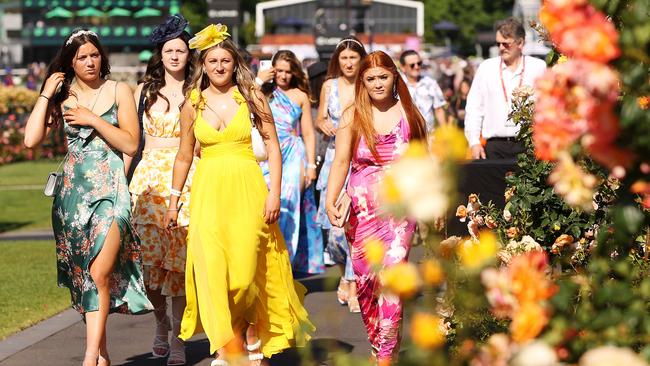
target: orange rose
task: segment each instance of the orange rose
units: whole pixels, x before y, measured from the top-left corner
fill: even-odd
[[[544,309],[540,305],[533,303],[525,303],[517,311],[510,326],[510,330],[513,340],[518,343],[524,343],[537,337],[546,325],[548,322],[548,315]]]
[[[508,238],[515,238],[518,234],[518,228],[516,227],[511,227],[507,229],[506,234]]]
[[[491,229],[493,229],[497,227],[497,224],[495,220],[491,216],[487,216],[485,222],[487,227]]]

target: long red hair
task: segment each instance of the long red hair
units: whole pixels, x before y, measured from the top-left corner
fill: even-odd
[[[387,54],[381,51],[374,51],[366,56],[361,63],[358,76],[355,85],[355,98],[353,118],[351,127],[353,136],[353,151],[356,151],[360,138],[364,138],[368,147],[375,158],[379,159],[376,149],[376,143],[377,133],[374,127],[372,113],[372,102],[363,82],[363,78],[366,71],[375,67],[380,67],[389,71],[394,76],[394,88],[402,104],[410,130],[410,140],[416,139],[417,140],[426,139],[426,132],[425,121],[412,99],[407,86],[400,75],[394,62]]]

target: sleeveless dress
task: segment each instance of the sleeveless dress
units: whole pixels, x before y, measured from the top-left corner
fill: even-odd
[[[133,206],[133,223],[141,241],[145,282],[148,288],[161,291],[163,296],[183,296],[185,292],[185,266],[187,227],[189,223],[189,196],[195,164],[192,164],[180,201],[184,205],[178,214],[178,228],[166,232],[162,221],[169,202],[173,167],[178,147],[165,147],[143,149],[141,160],[135,170],[129,187]],[[143,117],[143,128],[146,135],[158,138],[180,138],[180,111],[150,111],[151,119],[144,112]]]
[[[316,222],[316,213],[317,209],[313,184],[307,187],[301,193],[300,186],[307,168],[306,151],[304,143],[297,131],[302,113],[301,107],[295,103],[280,89],[276,87],[269,102],[275,123],[282,157],[281,208],[279,220],[279,225],[288,249],[294,272],[313,274],[325,272],[323,253],[323,239],[320,227]],[[260,162],[267,184],[271,184],[268,162]]]
[[[327,250],[330,254],[334,262],[345,265],[345,272],[342,277],[350,282],[355,280],[350,257],[349,246],[345,236],[345,232],[343,228],[332,226],[327,215],[326,206],[327,185],[330,171],[335,155],[335,138],[333,135],[329,140],[324,159],[315,188],[320,191],[319,205],[317,215],[317,221],[323,230],[328,230],[327,237]],[[331,87],[329,91],[327,108],[329,117],[334,127],[338,129],[342,111],[342,107],[340,103],[338,88],[338,78],[334,78],[331,83]]]
[[[262,353],[267,357],[293,346],[303,346],[310,337],[308,333],[314,329],[301,302],[307,289],[293,280],[288,253],[277,222],[268,226],[262,217],[268,190],[261,171],[252,151],[250,112],[244,99],[238,91],[233,92],[239,107],[234,117],[220,132],[203,119],[202,112],[206,105],[200,100],[198,90],[194,90],[189,98],[197,110],[197,116],[194,122],[194,133],[201,146],[201,158],[197,165],[192,184],[186,272],[186,306],[181,326],[180,338],[187,340],[203,328],[209,340],[211,354],[223,347],[249,324],[256,324],[258,335],[262,342]]]
[[[97,289],[90,274],[90,265],[102,249],[106,237],[113,222],[117,223],[121,239],[119,251],[113,272],[110,277],[110,312],[115,312],[136,314],[154,310],[147,297],[143,281],[140,244],[131,223],[130,199],[124,169],[122,153],[113,148],[91,127],[69,125],[64,121],[64,131],[66,135],[68,152],[64,161],[62,183],[57,189],[53,204],[52,215],[52,222],[56,243],[58,282],[60,287],[68,287],[71,293],[72,307],[83,315],[87,311],[98,311],[98,296]],[[110,124],[117,126],[117,106],[115,102],[110,109],[100,116]]]
[[[370,268],[367,262],[364,244],[367,239],[372,238],[382,241],[386,250],[383,262],[384,267],[407,261],[411,239],[416,228],[415,222],[410,220],[398,220],[380,212],[377,190],[372,188],[381,181],[385,169],[401,155],[409,141],[410,135],[408,122],[403,117],[388,135],[377,135],[376,149],[380,158],[379,162],[373,155],[362,137],[359,143],[358,148],[352,159],[352,167],[347,190],[352,200],[349,220],[346,229],[346,234],[351,246],[351,253],[354,271],[357,281],[357,295],[360,305],[362,318],[366,327],[370,343],[379,360],[390,358],[399,351],[400,333],[402,314],[402,304],[398,297],[382,294],[380,281],[374,270]]]

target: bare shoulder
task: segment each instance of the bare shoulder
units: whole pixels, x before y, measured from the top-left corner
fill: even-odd
[[[188,118],[192,120],[194,119],[196,115],[196,111],[194,107],[191,102],[190,103],[188,99],[183,105],[180,112],[181,113],[181,117],[184,117]]]

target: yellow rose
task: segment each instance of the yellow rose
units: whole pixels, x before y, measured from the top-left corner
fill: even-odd
[[[445,343],[446,335],[445,326],[442,319],[434,315],[417,311],[412,317],[410,327],[410,334],[413,341],[419,348],[427,349],[440,347]]]
[[[428,284],[433,286],[438,285],[443,281],[445,276],[442,268],[440,264],[436,259],[430,259],[420,264],[420,268],[424,282]]]
[[[384,269],[380,276],[382,284],[385,290],[403,299],[409,298],[416,294],[420,287],[420,280],[416,266],[411,263],[405,262],[407,263],[399,263]]]
[[[478,269],[488,262],[494,259],[499,248],[496,236],[490,231],[484,231],[480,233],[478,241],[467,240],[462,244],[458,246],[458,255],[463,265],[471,269]]]

